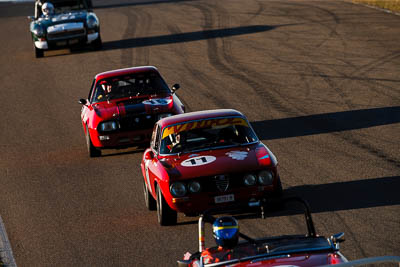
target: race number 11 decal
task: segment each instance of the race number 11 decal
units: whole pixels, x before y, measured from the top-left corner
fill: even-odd
[[[199,157],[195,157],[184,160],[181,164],[182,166],[189,167],[205,165],[210,163],[216,160],[216,157],[212,156],[197,156]]]

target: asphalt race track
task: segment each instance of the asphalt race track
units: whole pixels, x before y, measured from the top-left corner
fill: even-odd
[[[220,108],[236,108],[248,117],[259,136],[278,157],[285,194],[303,196],[311,203],[317,230],[323,236],[345,231],[346,242],[341,247],[342,253],[350,260],[366,257],[400,254],[400,16],[343,1],[291,0],[206,0],[94,1],[95,11],[100,19],[104,49],[100,51],[83,50],[71,52],[67,50],[50,52],[42,59],[35,59],[26,15],[33,15],[33,3],[13,4],[0,2],[0,97],[1,101],[0,146],[0,211],[18,266],[174,266],[186,251],[196,251],[198,247],[196,218],[178,215],[178,226],[159,227],[155,212],[146,211],[142,194],[141,150],[109,150],[100,158],[89,159],[80,120],[80,106],[77,99],[86,97],[94,75],[103,71],[133,66],[152,65],[157,66],[169,85],[178,83],[182,86],[177,93],[190,111]],[[255,236],[260,230],[272,235],[303,231],[293,215],[275,216],[263,221],[251,219],[240,221],[242,231]]]

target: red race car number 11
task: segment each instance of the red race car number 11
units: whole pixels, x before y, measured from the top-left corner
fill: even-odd
[[[187,167],[199,166],[211,163],[216,160],[216,157],[212,156],[197,156],[199,157],[195,157],[184,160],[181,164],[182,166]]]

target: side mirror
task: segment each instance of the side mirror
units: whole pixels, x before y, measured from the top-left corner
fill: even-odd
[[[339,233],[335,234],[331,236],[331,240],[335,243],[345,242],[344,233],[342,232]]]
[[[88,102],[87,101],[86,99],[79,99],[79,101],[78,102],[83,105],[84,105]]]
[[[332,242],[335,249],[335,250],[339,250],[340,248],[339,242],[340,243],[345,241],[344,234],[345,233],[341,232],[340,233],[332,235],[330,238]]]
[[[150,160],[154,158],[154,153],[150,150],[146,152],[144,156],[146,160]]]
[[[180,85],[179,84],[175,84],[172,86],[172,90],[174,94],[175,92],[176,91],[180,88]]]

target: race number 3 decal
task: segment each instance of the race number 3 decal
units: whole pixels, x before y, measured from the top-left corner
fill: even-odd
[[[182,166],[189,167],[205,165],[211,163],[216,160],[216,157],[212,156],[198,156],[196,157],[191,158],[184,160],[181,164]]]

